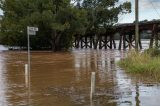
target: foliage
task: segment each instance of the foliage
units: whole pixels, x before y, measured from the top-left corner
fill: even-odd
[[[88,28],[89,31],[95,31],[95,33],[97,33],[101,32],[101,28],[103,31],[103,27],[106,31],[110,31],[110,29],[114,24],[118,22],[118,17],[120,14],[129,13],[131,12],[131,3],[129,2],[124,2],[123,4],[119,4],[119,0],[82,0],[82,8],[84,8],[87,12],[87,19],[89,24],[87,28]]]
[[[118,15],[130,12],[131,5],[129,1],[122,4],[118,4],[118,0],[74,0],[77,4],[72,5],[71,0],[0,0],[0,7],[4,13],[0,22],[1,26],[0,38],[0,42],[5,45],[14,46],[27,47],[27,41],[26,26],[34,26],[39,28],[39,31],[36,36],[31,36],[31,45],[32,49],[43,49],[47,48],[55,51],[63,49],[67,49],[71,47],[73,35],[84,35],[88,32],[96,31],[96,33],[100,33],[105,29],[109,28],[118,21]]]
[[[152,57],[160,56],[160,49],[156,48],[151,48],[144,51],[144,52],[148,54]]]
[[[160,81],[160,56],[153,57],[149,54],[151,53],[146,52],[140,53],[133,51],[128,54],[127,58],[124,59],[119,62],[118,64],[126,70],[127,70],[127,72],[138,74],[140,74],[150,76],[155,79]]]

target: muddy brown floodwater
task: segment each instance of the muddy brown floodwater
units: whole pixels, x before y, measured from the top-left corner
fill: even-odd
[[[30,100],[28,99],[28,91],[25,86],[24,70],[24,66],[27,61],[27,53],[23,51],[18,51],[14,52],[8,51],[1,51],[0,54],[0,106],[27,106],[28,102],[30,102],[30,106],[160,106],[160,87],[159,83],[152,81],[153,82],[147,81],[144,82],[135,77],[132,77],[126,73],[123,69],[119,68],[116,64],[117,61],[124,58],[126,54],[126,51],[110,50],[97,50],[74,50],[70,52],[59,52],[55,53],[47,52],[32,52],[31,79],[31,83]],[[92,102],[90,100],[90,77],[92,71],[96,71],[96,95]]]

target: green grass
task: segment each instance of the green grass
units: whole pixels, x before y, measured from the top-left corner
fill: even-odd
[[[120,66],[121,67],[127,71],[127,72],[131,73],[145,75],[146,77],[146,75],[155,79],[159,81],[160,81],[160,56],[156,55],[152,55],[155,53],[153,53],[154,51],[152,50],[150,50],[142,53],[138,53],[134,51],[128,53],[128,54],[127,58],[124,59],[119,61],[118,63]]]

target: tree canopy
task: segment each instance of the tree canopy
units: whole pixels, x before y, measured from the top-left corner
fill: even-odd
[[[27,26],[34,26],[40,28],[36,36],[31,36],[31,45],[32,49],[51,49],[55,51],[63,49],[68,49],[72,44],[73,35],[77,34],[84,35],[93,31],[97,33],[101,32],[101,28],[107,29],[107,28],[112,26],[118,22],[118,15],[127,13],[131,12],[131,6],[130,2],[125,2],[120,4],[118,0],[71,0],[16,0],[0,0],[0,7],[3,11],[2,19],[0,22],[1,26],[0,39],[0,43],[6,45],[12,46],[27,47]]]

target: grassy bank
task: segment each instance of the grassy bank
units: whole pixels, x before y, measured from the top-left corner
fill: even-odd
[[[159,54],[160,54],[159,50],[149,50],[147,51],[146,51],[142,53],[138,53],[134,51],[129,52],[127,57],[124,59],[120,61],[119,62],[118,64],[124,69],[128,72],[131,73],[137,74],[141,74],[146,76],[146,75],[155,79],[159,81],[160,81],[160,58]]]

